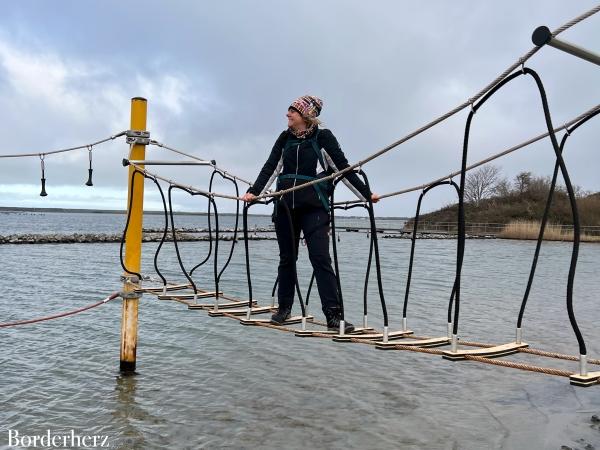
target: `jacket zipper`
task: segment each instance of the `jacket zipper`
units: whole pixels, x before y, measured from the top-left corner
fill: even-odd
[[[296,176],[298,175],[298,171],[299,153],[299,148],[300,144],[297,145],[296,156],[296,168],[295,172]],[[295,207],[295,191],[293,191],[292,194],[292,209],[296,208]],[[297,177],[295,177],[294,180],[293,187],[297,186],[296,185]]]

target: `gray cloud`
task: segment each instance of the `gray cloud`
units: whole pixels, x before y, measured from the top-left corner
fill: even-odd
[[[321,96],[325,102],[322,119],[333,130],[351,162],[356,162],[466,100],[532,47],[530,36],[535,27],[544,23],[553,29],[595,5],[591,2],[570,3],[558,1],[505,2],[435,1],[420,4],[392,1],[363,2],[342,0],[294,3],[271,1],[206,2],[179,1],[175,2],[61,2],[60,10],[50,3],[26,1],[4,5],[6,12],[0,19],[0,132],[3,137],[1,153],[38,151],[89,142],[128,127],[129,98],[139,95],[149,98],[149,126],[155,139],[218,161],[222,167],[251,180],[259,171],[278,133],[284,128],[286,107],[294,97],[309,92]],[[364,167],[377,192],[384,193],[423,183],[459,168],[465,112]],[[481,109],[474,121],[469,159],[470,163],[545,131],[540,103],[531,79],[515,81]],[[555,124],[561,124],[597,103],[600,96],[600,73],[595,66],[549,48],[536,54],[527,65],[539,71],[545,83]],[[96,191],[87,203],[122,208],[126,200],[117,205],[115,192],[124,187],[126,174],[119,164],[127,149],[122,140],[94,150]],[[588,190],[600,190],[600,181],[591,168],[597,166],[596,137],[592,126],[579,130],[567,151],[567,162],[574,181]],[[547,141],[497,162],[507,177],[526,169],[541,175],[550,173],[553,165],[552,152]],[[87,152],[47,158],[49,186],[81,185],[86,176]],[[39,182],[39,160],[2,160],[0,185],[34,184]],[[563,38],[593,49],[600,38],[599,15],[565,32]],[[385,215],[410,215],[415,207],[415,194],[380,202],[378,213]],[[161,170],[163,174],[189,184],[207,186],[209,173],[197,169]],[[50,206],[80,202],[86,191],[69,199],[69,190],[56,190],[50,197],[30,199],[27,204]],[[425,208],[431,209],[452,201],[451,191],[433,194]],[[0,204],[15,204],[18,196],[2,194]],[[149,148],[148,155],[167,158],[161,149]]]

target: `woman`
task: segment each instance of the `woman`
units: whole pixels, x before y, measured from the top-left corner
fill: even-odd
[[[341,312],[335,275],[331,265],[329,250],[329,208],[327,196],[321,188],[308,187],[284,195],[283,199],[286,203],[291,214],[292,226],[290,227],[288,215],[282,205],[277,206],[273,217],[280,253],[278,299],[278,311],[272,316],[271,321],[281,326],[290,316],[295,294],[295,264],[294,255],[297,255],[300,233],[303,232],[317,284],[319,294],[329,330],[339,331]],[[317,167],[323,161],[319,151],[323,148],[340,171],[349,165],[336,139],[330,130],[318,128],[321,122],[318,118],[322,108],[322,100],[313,96],[305,95],[293,101],[287,111],[288,129],[282,132],[276,141],[268,159],[261,170],[255,182],[241,199],[247,202],[253,201],[262,191],[282,160],[283,166],[278,179],[277,190],[282,190],[309,182],[316,177]],[[379,200],[379,195],[371,193],[355,173],[348,172],[346,177],[365,199],[370,197],[374,203]],[[354,325],[345,321],[345,332],[354,331]]]

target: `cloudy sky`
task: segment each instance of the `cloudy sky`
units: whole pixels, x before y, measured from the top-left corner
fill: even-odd
[[[532,47],[531,33],[539,24],[554,29],[596,5],[592,1],[532,0],[426,2],[331,0],[288,2],[274,0],[220,1],[24,1],[3,3],[0,30],[0,153],[40,152],[92,142],[128,128],[130,97],[143,96],[149,100],[149,129],[156,140],[207,159],[216,159],[219,165],[244,178],[254,180],[284,124],[287,105],[298,96],[309,92],[325,100],[321,118],[337,137],[350,162],[360,160],[467,100]],[[0,206],[126,208],[126,173],[120,162],[129,149],[122,138],[94,149],[94,188],[86,187],[88,156],[86,150],[46,158],[47,198],[39,197],[40,162],[36,158],[0,160]],[[383,194],[427,182],[459,169],[466,110],[364,167],[376,192]],[[521,77],[482,107],[473,122],[469,162],[474,162],[545,131],[538,94],[531,78]],[[600,68],[551,48],[544,48],[526,64],[540,73],[545,83],[555,124],[560,125],[600,102]],[[597,124],[591,122],[572,137],[564,153],[573,181],[587,191],[600,191]],[[539,175],[550,175],[554,162],[548,140],[495,162],[509,179],[524,169]],[[600,53],[600,13],[562,34],[562,38]],[[376,206],[378,215],[411,216],[418,193],[384,200]],[[206,188],[210,173],[204,168],[157,169],[159,173],[187,184]],[[452,193],[441,188],[423,206],[427,211],[452,202]],[[182,195],[176,199],[178,209],[195,210],[205,208]],[[178,157],[156,147],[148,148],[148,159],[174,159]],[[148,185],[145,205],[152,210],[159,208],[157,193]],[[232,187],[219,183],[214,190],[231,194]],[[231,203],[223,200],[221,210],[233,210]],[[338,197],[352,198],[348,191]]]

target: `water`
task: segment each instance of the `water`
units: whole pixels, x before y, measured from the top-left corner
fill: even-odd
[[[470,362],[449,362],[436,355],[395,351],[378,351],[367,345],[334,343],[326,339],[302,339],[274,330],[241,326],[228,318],[209,318],[204,312],[187,310],[184,305],[145,295],[140,303],[137,377],[119,376],[120,299],[74,317],[0,330],[1,355],[0,364],[0,448],[8,448],[8,430],[18,430],[21,435],[65,434],[106,435],[112,447],[143,449],[168,448],[259,448],[557,449],[564,445],[574,448],[600,448],[600,428],[589,421],[593,414],[600,414],[600,387],[573,388],[567,379]],[[74,244],[66,245],[0,245],[0,258],[4,262],[0,322],[37,317],[94,303],[119,287],[118,244]],[[534,248],[533,241],[469,240],[466,247],[459,333],[461,339],[500,343],[514,340],[514,327]],[[524,322],[524,340],[535,348],[577,354],[577,345],[566,315],[565,299],[570,243],[545,243]],[[445,333],[447,303],[452,284],[455,241],[419,240],[417,248],[408,314],[410,328],[420,335],[440,336]],[[576,282],[575,310],[592,359],[600,356],[598,312],[600,245],[582,244]],[[119,232],[124,216],[51,214],[2,216],[5,232],[82,232]],[[364,234],[341,233],[339,246],[343,287],[348,319],[360,323],[368,240]],[[410,240],[380,239],[383,279],[392,330],[400,326]],[[276,241],[251,241],[252,276],[255,299],[268,304],[277,262]],[[228,294],[247,297],[242,245],[238,247],[221,285]],[[506,359],[576,371],[577,363],[514,354]],[[160,257],[160,267],[172,282],[183,281],[170,245]],[[187,265],[203,259],[208,247],[206,242],[185,243],[181,250]],[[382,324],[374,276],[369,288],[370,323]],[[305,291],[310,274],[305,248],[301,247],[299,276]],[[152,273],[152,258],[156,243],[144,244],[144,273]],[[211,288],[211,273],[205,269],[195,279],[202,286]],[[309,309],[320,317],[316,303]]]

